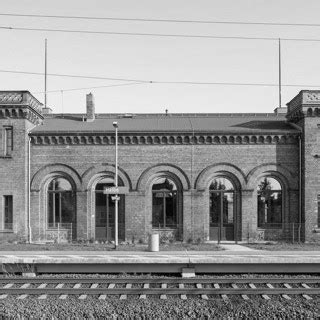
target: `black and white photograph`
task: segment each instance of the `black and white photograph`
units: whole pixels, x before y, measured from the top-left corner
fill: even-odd
[[[150,0],[0,0],[0,319],[315,319],[320,318],[320,3],[315,0]]]

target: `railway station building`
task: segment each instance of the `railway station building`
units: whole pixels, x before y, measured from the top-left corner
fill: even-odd
[[[320,192],[320,91],[300,91],[288,104],[286,108],[278,108],[272,113],[200,114],[120,114],[114,113],[96,114],[92,93],[86,96],[87,103],[83,114],[54,114],[50,108],[45,108],[29,91],[0,91],[0,232],[2,237],[17,236],[33,241],[42,241],[55,238],[57,234],[77,240],[96,240],[113,241],[115,234],[115,196],[104,191],[115,184],[115,132],[113,122],[118,122],[118,178],[120,189],[125,190],[120,194],[118,222],[120,241],[145,241],[150,233],[157,232],[167,240],[196,241],[219,240],[235,241],[246,240],[274,240],[288,237],[305,241],[320,241],[320,214],[319,210]]]

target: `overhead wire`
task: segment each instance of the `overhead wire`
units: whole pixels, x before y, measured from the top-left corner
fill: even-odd
[[[165,19],[143,18],[132,18],[110,17],[103,17],[81,16],[57,15],[29,14],[4,13],[0,13],[0,16],[18,17],[41,18],[67,19],[84,20],[99,20],[120,21],[143,22],[149,22],[172,23],[183,23],[206,24],[216,24],[239,25],[255,25],[278,26],[283,26],[316,27],[320,27],[320,24],[314,23],[298,23],[276,22],[265,22],[243,21],[232,21],[210,20],[205,20],[183,19]]]
[[[222,39],[245,40],[253,40],[274,41],[278,41],[279,37],[264,37],[242,36],[229,36],[207,35],[203,35],[181,34],[174,34],[152,33],[124,32],[106,31],[98,31],[66,29],[59,29],[41,28],[19,27],[4,26],[0,26],[0,29],[5,30],[31,31],[42,32],[55,32],[66,33],[89,34],[110,35],[131,36],[135,36],[158,37],[183,38],[213,39]],[[311,42],[320,42],[320,39],[310,38],[289,38],[281,37],[281,40],[286,41]]]
[[[110,85],[98,86],[87,87],[75,88],[66,89],[50,90],[46,91],[47,93],[64,92],[74,91],[81,90],[95,89],[106,88],[115,87],[128,86],[146,84],[143,82],[138,82],[136,83],[127,83]],[[41,94],[46,92],[44,91],[37,91],[39,92],[32,91],[32,93],[37,94]]]
[[[108,87],[123,86],[142,84],[165,84],[198,85],[215,85],[238,86],[250,86],[273,87],[277,87],[280,85],[277,83],[270,83],[238,82],[208,82],[186,81],[177,81],[145,80],[137,80],[122,78],[115,78],[96,76],[76,75],[64,74],[52,73],[48,73],[47,76],[79,78],[90,79],[108,80],[125,81],[130,83],[117,84],[111,85],[81,88],[65,89],[68,91]],[[45,73],[37,72],[18,71],[4,70],[0,69],[0,73],[3,72],[7,73],[20,74],[36,75],[43,76]],[[319,89],[320,85],[302,84],[282,84],[282,86],[287,87],[315,87]],[[52,92],[60,92],[62,89],[51,91]]]

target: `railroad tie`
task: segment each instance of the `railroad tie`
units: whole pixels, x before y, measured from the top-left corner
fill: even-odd
[[[180,297],[182,300],[186,300],[187,298],[188,297],[184,294],[180,295]],[[183,283],[179,283],[179,289],[184,289],[184,284]]]
[[[127,299],[127,295],[125,294],[121,295],[120,296],[120,300],[124,300]],[[126,290],[128,288],[129,290],[132,286],[132,284],[131,283],[127,283],[126,286]]]
[[[74,285],[73,288],[73,289],[77,289],[81,288],[81,283],[78,283]],[[87,295],[85,293],[84,295],[81,295],[77,298],[81,300],[82,300],[86,299]]]
[[[113,283],[111,283],[108,285],[108,289],[112,289],[115,288],[115,284]],[[99,300],[105,300],[106,299],[106,295],[100,295],[99,298]]]
[[[9,283],[7,284],[2,288],[6,289],[10,288],[15,285],[13,283]],[[1,296],[0,294],[0,299],[4,299],[7,298],[8,294],[2,294]]]
[[[283,295],[282,295],[285,299],[290,300],[291,300],[291,297],[286,294],[285,294]],[[285,283],[284,286],[289,289],[293,289],[292,288],[289,284]]]
[[[228,296],[226,294],[222,294],[221,296],[223,300],[227,301],[228,300],[229,300]],[[216,283],[214,284],[214,288],[219,289],[220,289],[220,285]]]
[[[242,293],[241,297],[245,300],[249,300],[249,297],[247,295],[243,295]],[[233,283],[232,286],[233,288],[238,289],[240,288],[237,286],[238,285]]]
[[[58,284],[55,288],[55,289],[59,289],[63,288],[64,284],[65,283],[62,283]],[[64,294],[62,295],[61,296],[60,294],[59,299],[64,300],[66,299],[68,295]]]
[[[264,294],[262,295],[263,299],[268,300],[272,299],[267,295]],[[254,289],[258,288],[252,283],[249,283],[249,287],[253,289]]]
[[[21,294],[23,295],[20,295],[16,298],[20,300],[27,298],[25,297],[29,296],[26,294]],[[24,289],[29,287],[30,285],[30,283],[27,283],[23,284],[20,288],[20,289]]]
[[[306,299],[308,300],[312,300],[312,297],[306,294],[301,295]],[[310,289],[311,287],[304,283],[300,284],[303,285],[301,286],[307,289]]]
[[[139,299],[146,299],[146,294],[143,294],[139,296]],[[145,283],[143,287],[145,289],[149,289],[149,284],[147,283]]]
[[[201,297],[202,299],[207,300],[208,300],[208,296],[206,294],[202,294]],[[196,284],[196,286],[198,289],[202,289],[202,284]]]
[[[37,289],[41,289],[46,288],[47,284],[45,283],[40,284],[37,288]],[[38,299],[43,300],[41,299],[46,299],[47,298],[47,294],[43,294],[39,296]]]
[[[160,299],[164,299],[163,300],[167,299],[167,296],[165,294],[161,294],[163,295],[160,295]],[[166,289],[167,288],[167,284],[166,283],[162,283],[161,286],[162,289]]]

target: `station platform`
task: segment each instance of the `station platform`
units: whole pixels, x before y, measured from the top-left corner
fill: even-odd
[[[136,251],[83,251],[79,252],[71,251],[0,251],[0,262],[2,273],[11,273],[23,272],[26,270],[36,273],[116,273],[122,272],[127,273],[152,272],[171,273],[181,273],[183,269],[193,269],[195,273],[246,273],[250,272],[255,273],[275,273],[279,272],[290,273],[320,273],[320,251],[286,251],[247,250],[242,249],[238,250],[204,251],[166,251],[158,252]]]

